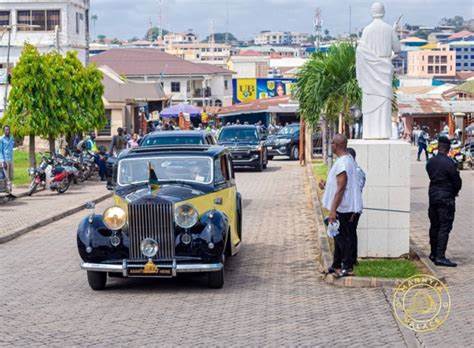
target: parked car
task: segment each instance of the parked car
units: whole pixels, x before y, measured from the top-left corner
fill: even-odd
[[[267,147],[269,159],[273,159],[274,156],[288,156],[292,160],[299,160],[299,146],[300,124],[291,124],[284,127],[279,132],[274,135],[269,137],[265,143]]]
[[[149,146],[162,146],[185,145],[215,145],[216,141],[214,137],[210,132],[204,131],[159,131],[150,133],[145,136],[140,143],[140,146],[144,147]]]
[[[227,126],[221,129],[218,138],[218,144],[227,147],[230,151],[232,155],[232,160],[234,167],[252,167],[260,171],[266,168],[268,163],[268,156],[267,149],[264,143],[265,137],[261,136],[256,126],[250,125],[237,125],[235,126]]]
[[[90,215],[85,217],[80,223],[77,234],[78,251],[82,260],[81,268],[87,271],[88,282],[93,291],[106,288],[107,276],[154,278],[171,278],[183,273],[202,273],[207,275],[209,288],[221,288],[224,283],[224,257],[234,255],[239,251],[242,239],[242,199],[237,190],[229,152],[224,147],[195,145],[178,147],[147,147],[137,148],[120,155],[114,168],[114,196],[109,207],[101,214],[94,213],[92,204]]]

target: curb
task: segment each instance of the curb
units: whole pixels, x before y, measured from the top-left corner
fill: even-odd
[[[321,252],[320,258],[322,267],[321,276],[326,283],[337,286],[360,288],[395,288],[405,280],[403,279],[379,278],[375,277],[351,277],[335,278],[333,275],[324,273],[331,265],[332,254],[324,223],[322,207],[317,191],[317,185],[316,180],[312,172],[312,166],[310,164],[306,166],[306,174],[309,180],[309,186],[312,205],[316,216],[316,232],[318,236]],[[431,262],[427,257],[414,242],[410,239],[410,251],[416,254],[425,267],[436,277],[445,283],[445,277],[439,274],[432,266]]]
[[[16,230],[11,232],[4,236],[0,236],[0,244],[6,243],[38,228],[43,227],[49,224],[62,219],[68,216],[76,213],[84,209],[86,204],[85,203],[78,206],[69,209],[65,211],[53,216],[37,222],[36,223]],[[114,194],[110,192],[90,201],[95,203],[99,203],[112,196]]]

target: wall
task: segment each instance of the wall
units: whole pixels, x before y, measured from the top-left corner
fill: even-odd
[[[455,53],[451,51],[431,51],[426,50],[422,51],[414,51],[408,52],[408,76],[421,77],[446,76],[455,76],[456,72],[455,59]],[[436,59],[439,57],[440,62],[443,56],[447,59],[446,63],[436,63]],[[441,67],[446,67],[446,73],[441,73]],[[429,57],[433,57],[433,62],[429,62]],[[433,67],[433,71],[431,73],[429,69],[430,66]],[[438,66],[440,70],[438,72],[434,69]]]

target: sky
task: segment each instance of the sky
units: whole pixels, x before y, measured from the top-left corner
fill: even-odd
[[[370,22],[370,7],[373,1],[361,0],[167,0],[161,0],[163,4],[162,8],[163,28],[176,32],[192,29],[204,40],[213,27],[215,32],[229,31],[241,40],[251,39],[262,30],[313,32],[313,20],[316,7],[321,9],[324,29],[328,29],[332,35],[347,33],[349,29],[349,17],[351,24],[352,32],[358,31]],[[160,0],[91,0],[91,13],[97,15],[98,19],[91,29],[94,37],[100,34],[113,38],[128,39],[134,37],[142,38],[151,24],[157,27],[160,16]],[[451,17],[461,14],[465,19],[474,17],[474,0],[392,0],[384,2],[386,9],[386,21],[392,24],[403,14],[402,23],[418,24],[430,26],[437,24],[442,17]]]

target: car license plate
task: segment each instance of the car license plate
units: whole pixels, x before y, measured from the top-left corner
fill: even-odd
[[[172,275],[172,269],[169,267],[159,267],[155,265],[151,260],[147,262],[143,268],[131,268],[128,272],[130,276],[154,276],[171,277]]]

